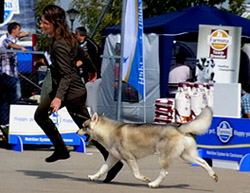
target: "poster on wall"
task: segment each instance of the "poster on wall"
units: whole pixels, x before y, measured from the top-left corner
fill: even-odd
[[[19,5],[19,0],[5,0],[4,5],[4,22],[0,24],[0,27],[5,25],[9,23],[15,14],[20,14]]]
[[[221,26],[209,25],[199,25],[198,49],[197,52],[197,67],[196,74],[198,82],[209,83],[238,83],[239,68],[240,54],[241,40],[241,36],[242,28],[240,27]]]

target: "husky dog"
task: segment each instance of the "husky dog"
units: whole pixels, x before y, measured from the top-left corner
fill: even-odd
[[[206,161],[199,157],[195,141],[191,134],[202,134],[206,132],[210,126],[212,119],[212,111],[210,108],[206,107],[200,115],[194,120],[183,125],[171,124],[167,125],[153,124],[137,124],[117,122],[109,119],[103,115],[99,116],[95,112],[92,118],[84,122],[83,129],[79,130],[78,133],[80,135],[85,133],[89,134],[92,139],[94,139],[104,146],[110,153],[108,158],[96,174],[88,176],[89,180],[96,180],[105,174],[120,160],[124,160],[129,166],[135,178],[144,182],[147,182],[149,187],[154,188],[158,187],[168,173],[168,169],[171,161],[179,157],[191,163],[197,164],[206,170],[211,178],[216,182],[218,181],[218,177]],[[158,154],[161,166],[161,170],[159,176],[152,182],[148,177],[141,175],[139,169],[137,161],[140,158],[150,155],[155,153]]]

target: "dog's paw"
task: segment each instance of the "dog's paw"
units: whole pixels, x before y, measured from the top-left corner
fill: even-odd
[[[151,179],[145,176],[139,175],[140,176],[135,176],[136,179],[147,183],[151,182]]]
[[[149,184],[148,182],[148,186],[151,188],[155,188],[159,187],[159,184],[154,182],[150,182]]]
[[[144,182],[148,183],[152,181],[151,179],[145,176],[144,175],[143,180]]]
[[[215,173],[213,176],[213,180],[216,182],[218,182],[218,177]]]
[[[94,181],[98,179],[99,177],[99,176],[95,174],[96,175],[88,175],[88,179],[91,181]]]

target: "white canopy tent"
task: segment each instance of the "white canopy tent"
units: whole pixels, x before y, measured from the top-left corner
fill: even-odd
[[[160,81],[159,50],[158,51],[159,44],[159,40],[158,35],[154,34],[144,34],[144,59],[145,65],[146,99],[146,103],[145,101],[146,108],[144,108],[144,104],[142,98],[139,94],[139,102],[122,102],[121,109],[121,121],[130,122],[144,122],[144,109],[146,110],[146,122],[153,122],[154,118],[154,112],[155,108],[154,104],[156,99],[160,97]],[[101,74],[102,78],[96,84],[95,89],[99,89],[97,92],[92,89],[88,94],[88,105],[92,108],[92,112],[96,111],[100,114],[104,113],[108,117],[115,120],[116,116],[117,101],[115,99],[115,67],[118,60],[113,57],[117,55],[116,47],[120,42],[120,34],[115,35],[111,34],[106,37],[105,43],[102,63]],[[95,91],[97,94],[97,98],[92,98]]]

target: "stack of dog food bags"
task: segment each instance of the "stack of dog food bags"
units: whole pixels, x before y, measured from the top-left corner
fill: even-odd
[[[175,115],[176,123],[180,124],[185,123],[191,120],[191,87],[189,83],[179,83],[177,92],[175,96]]]
[[[161,124],[165,124],[173,122],[175,122],[175,101],[174,99],[162,98],[161,99],[157,99],[155,102],[155,116],[154,121],[157,123]]]
[[[203,109],[207,106],[213,108],[213,102],[214,86],[213,84],[199,83],[180,83],[178,87],[178,90],[176,94],[175,100],[175,104],[176,116],[175,118],[177,123],[181,124],[189,121],[193,119],[200,114]]]
[[[207,87],[207,106],[213,108],[213,104],[214,94],[214,85],[212,84],[208,84],[206,85]]]
[[[195,83],[192,86],[191,103],[191,118],[193,119],[198,115],[201,113],[204,102],[204,97],[206,97],[204,88],[203,84]]]
[[[213,108],[213,102],[214,86],[213,84],[199,83],[179,83],[177,92],[174,98],[163,98],[155,100],[155,116],[154,121],[157,123],[165,124],[173,122],[180,124],[186,123],[186,122],[190,121],[200,114],[203,109],[207,106]]]

